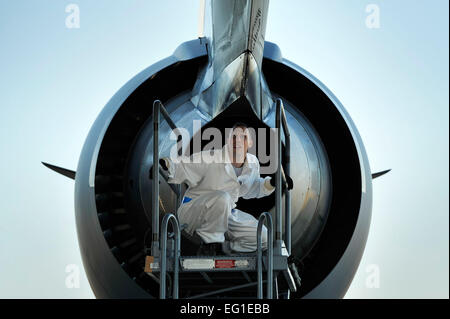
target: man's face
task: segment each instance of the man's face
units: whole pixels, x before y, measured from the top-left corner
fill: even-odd
[[[233,150],[234,154],[246,154],[249,147],[251,147],[252,142],[249,135],[248,131],[245,127],[241,127],[239,126],[235,128],[234,127],[231,138],[231,143]]]

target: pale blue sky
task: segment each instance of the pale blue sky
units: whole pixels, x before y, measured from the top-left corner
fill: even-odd
[[[346,298],[449,298],[449,247],[448,116],[449,111],[448,40],[448,0],[404,1],[322,0],[318,1],[272,0],[270,4],[266,39],[279,45],[284,56],[312,73],[333,92],[349,112],[364,142],[373,172],[393,168],[392,173],[374,181],[372,223],[365,252],[359,269]],[[73,198],[74,186],[73,181],[51,172],[39,163],[45,161],[75,170],[81,149],[90,127],[105,104],[123,84],[146,67],[170,55],[179,44],[197,37],[199,1],[164,1],[134,0],[108,1],[0,0],[0,146],[2,151],[0,189],[3,199],[0,205],[0,298],[94,298],[82,268],[76,233]],[[80,29],[67,29],[65,6],[71,3],[79,4],[80,12]],[[372,3],[380,7],[380,29],[366,28],[366,6]],[[68,264],[79,265],[81,272],[80,288],[70,289],[65,286]],[[377,265],[380,272],[379,288],[368,288],[366,283],[371,265]]]

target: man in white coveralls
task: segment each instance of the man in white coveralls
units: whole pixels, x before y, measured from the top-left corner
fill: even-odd
[[[185,182],[188,186],[178,212],[179,224],[187,224],[186,230],[189,234],[200,237],[203,242],[198,254],[214,255],[220,252],[251,252],[256,250],[258,221],[251,215],[236,208],[236,203],[241,196],[245,199],[258,198],[270,195],[274,190],[275,181],[274,174],[264,178],[260,177],[260,165],[256,156],[246,151],[253,146],[253,141],[246,124],[239,122],[234,125],[225,145],[220,149],[198,152],[189,157],[180,157],[176,159],[162,158],[160,162],[162,168],[168,172],[169,178],[167,182],[177,184]],[[264,225],[262,236],[263,248],[267,247],[267,230]],[[286,175],[288,189],[292,189],[292,179]],[[229,240],[225,241],[225,233]]]

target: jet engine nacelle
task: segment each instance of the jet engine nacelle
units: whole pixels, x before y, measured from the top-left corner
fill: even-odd
[[[147,217],[151,212],[151,182],[148,177],[149,168],[153,165],[152,142],[153,132],[152,109],[153,101],[157,99],[162,101],[177,126],[185,128],[193,135],[197,133],[193,125],[196,119],[204,128],[218,121],[223,124],[228,119],[245,116],[248,121],[271,127],[275,127],[275,109],[270,107],[260,120],[249,110],[228,109],[214,118],[192,103],[193,91],[201,70],[208,61],[205,39],[198,39],[181,44],[173,55],[149,67],[134,77],[118,91],[103,109],[90,131],[82,150],[76,174],[75,205],[78,238],[85,270],[94,293],[99,298],[150,298],[158,296],[159,286],[144,270],[145,245],[148,241],[151,225]],[[292,192],[292,254],[297,257],[302,283],[300,289],[290,297],[323,298],[339,298],[344,296],[358,267],[367,239],[371,215],[372,195],[371,172],[362,141],[351,119],[337,98],[320,82],[305,70],[283,58],[278,47],[273,43],[265,42],[262,69],[270,94],[283,100],[291,136],[291,176],[295,183]],[[269,197],[265,199],[251,202],[240,201],[237,205],[256,215],[261,211],[274,211],[274,199]],[[160,213],[174,212],[174,196],[165,182],[160,183]],[[176,141],[171,140],[169,125],[162,120],[159,136],[161,156],[167,156],[170,149]],[[196,287],[187,281],[180,284],[180,297],[186,296],[186,292],[194,293]]]

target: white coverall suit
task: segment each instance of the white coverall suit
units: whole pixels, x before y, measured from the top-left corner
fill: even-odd
[[[186,231],[192,235],[195,231],[205,243],[224,243],[226,233],[232,250],[240,252],[248,252],[256,250],[257,237],[256,237],[258,221],[253,216],[235,208],[240,196],[246,199],[263,197],[271,194],[275,188],[270,185],[270,177],[261,178],[259,160],[252,154],[247,152],[241,175],[237,178],[229,156],[228,143],[222,149],[198,152],[189,157],[179,157],[175,161],[165,157],[166,164],[168,160],[169,183],[179,184],[184,182],[188,184],[182,203],[177,211],[180,224],[187,224]],[[263,248],[267,248],[267,230],[264,225],[262,235]]]

